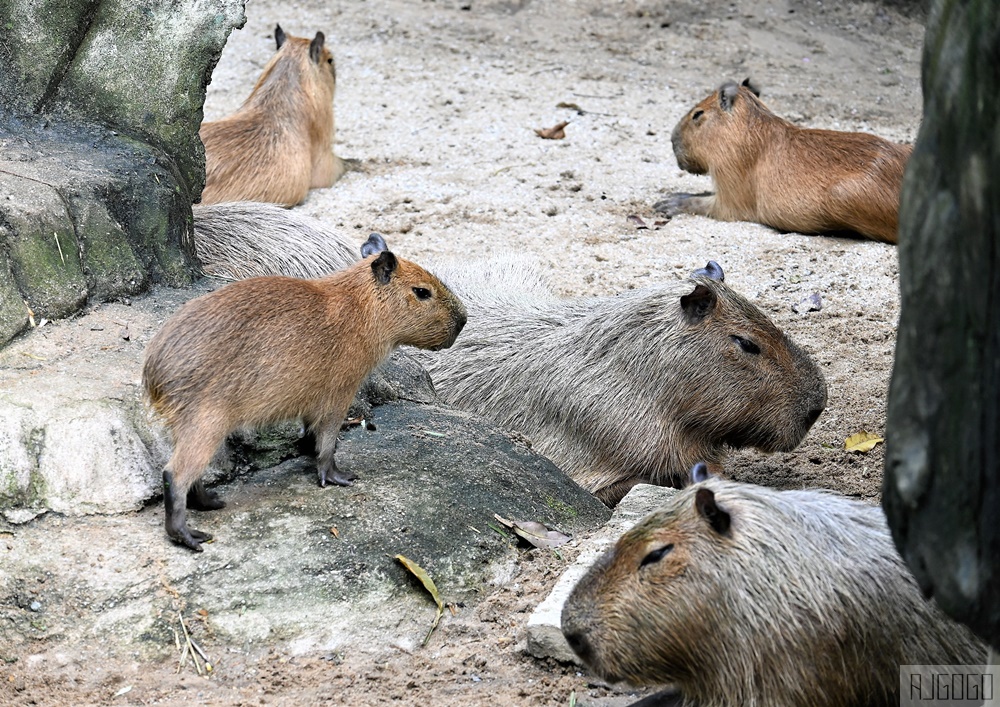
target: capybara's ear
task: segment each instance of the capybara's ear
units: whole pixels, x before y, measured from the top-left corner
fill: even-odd
[[[371,233],[366,242],[362,245],[361,250],[362,258],[366,258],[371,255],[384,251],[388,249],[386,242],[380,234],[376,233]]]
[[[699,268],[692,273],[692,276],[704,276],[717,281],[722,282],[724,281],[724,273],[720,265],[715,260],[710,260],[704,268]]]
[[[695,504],[699,513],[708,523],[713,530],[722,536],[727,533],[731,524],[731,519],[730,514],[716,503],[715,495],[713,491],[707,488],[700,488],[696,493],[695,500]]]
[[[276,24],[274,35],[277,47],[275,48],[280,49],[286,40],[286,36],[280,25]]]
[[[680,303],[686,319],[689,324],[695,324],[703,320],[714,308],[717,302],[717,297],[715,292],[704,285],[699,283],[691,294],[685,295],[680,298]]]
[[[748,77],[741,82],[741,86],[746,88],[757,97],[760,97],[760,90],[752,83],[750,78]]]
[[[719,99],[721,108],[726,111],[730,112],[739,93],[739,87],[734,81],[727,81],[719,88]]]
[[[690,481],[692,484],[696,484],[711,478],[711,476],[706,463],[698,461],[693,465],[690,471]]]
[[[387,250],[383,250],[373,262],[371,266],[374,275],[377,282],[382,285],[388,284],[397,267],[397,260],[393,253]]]
[[[325,39],[324,33],[318,31],[310,44],[309,53],[310,58],[314,63],[319,64],[322,50],[324,45]]]

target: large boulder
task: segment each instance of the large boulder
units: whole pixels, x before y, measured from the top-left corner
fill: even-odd
[[[35,321],[63,317],[79,310],[89,300],[107,301],[145,291],[152,283],[179,285],[191,281],[194,252],[191,242],[191,203],[199,198],[204,180],[204,151],[198,136],[206,87],[231,29],[244,24],[243,0],[222,0],[208,5],[197,1],[129,0],[0,0],[4,38],[0,49],[0,190],[8,197],[0,202],[0,240],[8,257],[0,266],[0,345],[8,341]]]

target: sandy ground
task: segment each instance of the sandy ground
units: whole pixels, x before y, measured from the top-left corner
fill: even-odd
[[[650,205],[671,191],[707,191],[709,180],[679,171],[670,146],[670,132],[681,115],[725,79],[752,76],[772,110],[804,126],[873,132],[898,141],[912,142],[920,121],[919,57],[923,33],[917,3],[770,0],[487,2],[393,0],[332,3],[249,2],[247,26],[231,38],[209,88],[206,119],[220,118],[241,104],[272,52],[274,23],[297,36],[324,30],[337,61],[337,153],[358,162],[332,189],[314,191],[300,209],[363,240],[369,231],[381,231],[395,251],[411,259],[474,258],[517,251],[538,258],[558,290],[566,295],[605,294],[684,276],[711,258],[723,264],[729,284],[751,298],[818,360],[829,384],[829,407],[797,451],[767,456],[749,450],[733,455],[727,469],[734,478],[784,488],[825,487],[875,503],[881,490],[882,448],[861,456],[843,451],[845,437],[861,430],[882,434],[899,307],[896,248],[862,240],[779,233],[762,226],[685,216],[660,224]],[[15,704],[234,704],[622,705],[635,697],[602,685],[575,668],[537,661],[523,654],[524,622],[575,552],[570,548],[562,558],[525,551],[516,580],[444,623],[429,647],[411,653],[390,649],[334,655],[295,655],[280,646],[264,653],[213,644],[223,655],[211,680],[133,655],[107,660],[101,645],[0,664],[0,702]],[[542,140],[533,130],[569,120],[565,140]],[[791,307],[814,292],[822,298],[822,310],[796,314]]]

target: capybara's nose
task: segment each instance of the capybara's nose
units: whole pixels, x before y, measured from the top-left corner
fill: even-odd
[[[592,648],[585,634],[581,632],[570,632],[564,634],[566,640],[571,649],[586,663],[589,663],[592,656]]]
[[[809,411],[806,418],[806,423],[807,428],[812,426],[820,416],[825,408],[820,407]]]

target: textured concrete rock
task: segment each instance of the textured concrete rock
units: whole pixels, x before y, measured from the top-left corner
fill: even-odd
[[[204,153],[198,135],[206,86],[231,29],[244,23],[243,0],[165,2],[161,0],[0,0],[3,39],[0,43],[0,191],[0,240],[10,260],[0,267],[0,346],[29,326],[29,309],[37,319],[62,317],[79,310],[89,299],[104,301],[141,292],[154,283],[178,285],[190,282],[194,252],[191,242],[191,203],[199,197],[204,178]]]
[[[51,114],[74,123],[91,120],[150,143],[176,159],[181,181],[197,196],[204,178],[204,154],[198,135],[206,86],[232,28],[244,25],[244,0],[220,0],[210,3],[194,0],[0,0],[0,17],[7,19],[3,34],[11,40],[0,44],[0,58],[8,69],[0,83],[0,95],[9,112],[38,115]]]
[[[618,505],[609,521],[597,532],[581,541],[581,551],[574,564],[565,570],[548,596],[533,611],[527,625],[527,651],[538,658],[554,658],[559,661],[581,663],[562,635],[561,618],[563,606],[577,583],[598,558],[627,531],[674,495],[678,489],[651,485],[640,484],[633,487]]]

